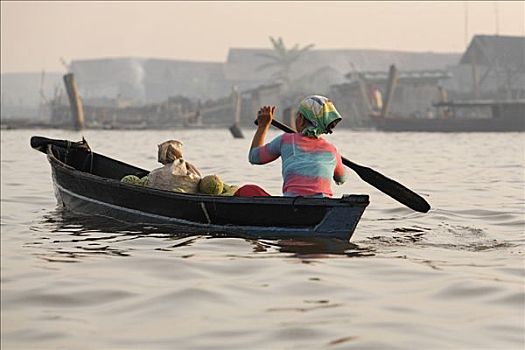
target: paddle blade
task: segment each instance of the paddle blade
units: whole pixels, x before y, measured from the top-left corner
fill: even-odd
[[[343,164],[349,167],[356,172],[361,179],[388,195],[399,202],[416,211],[426,213],[432,208],[427,201],[417,194],[401,184],[385,176],[370,168],[359,165],[343,158]]]

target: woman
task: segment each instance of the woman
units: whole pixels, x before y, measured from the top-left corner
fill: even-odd
[[[251,164],[265,164],[282,157],[283,196],[301,196],[332,197],[331,181],[334,180],[336,184],[342,184],[347,179],[340,155],[334,146],[320,136],[326,133],[332,133],[332,130],[342,119],[332,102],[324,96],[311,95],[300,102],[296,119],[296,133],[283,134],[277,137],[268,144],[264,144],[266,135],[271,123],[276,106],[265,106],[260,109],[257,116],[258,128],[253,138],[249,154],[249,160]],[[256,185],[247,185],[242,187],[237,191],[236,196],[263,196],[269,194]]]

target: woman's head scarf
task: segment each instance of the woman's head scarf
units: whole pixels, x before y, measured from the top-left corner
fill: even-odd
[[[303,129],[302,133],[307,136],[318,138],[321,134],[330,133],[332,128],[342,119],[331,100],[326,97],[318,95],[313,95],[307,97],[300,102],[298,112],[310,123]]]

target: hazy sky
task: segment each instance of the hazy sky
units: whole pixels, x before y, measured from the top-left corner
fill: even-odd
[[[63,71],[60,56],[68,62],[73,59],[132,56],[225,62],[229,47],[244,48],[271,48],[269,36],[282,37],[287,46],[314,44],[317,49],[347,48],[390,49],[408,51],[462,52],[473,34],[525,35],[525,1],[505,2],[486,1],[482,2],[463,1],[453,2],[354,2],[247,2],[188,2],[122,2],[83,2],[7,1],[1,0],[1,72],[42,71]]]

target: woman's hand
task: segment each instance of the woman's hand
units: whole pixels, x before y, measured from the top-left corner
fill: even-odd
[[[264,106],[258,111],[257,116],[257,122],[259,127],[265,127],[263,128],[269,127],[273,118],[273,115],[276,107],[274,106]]]

